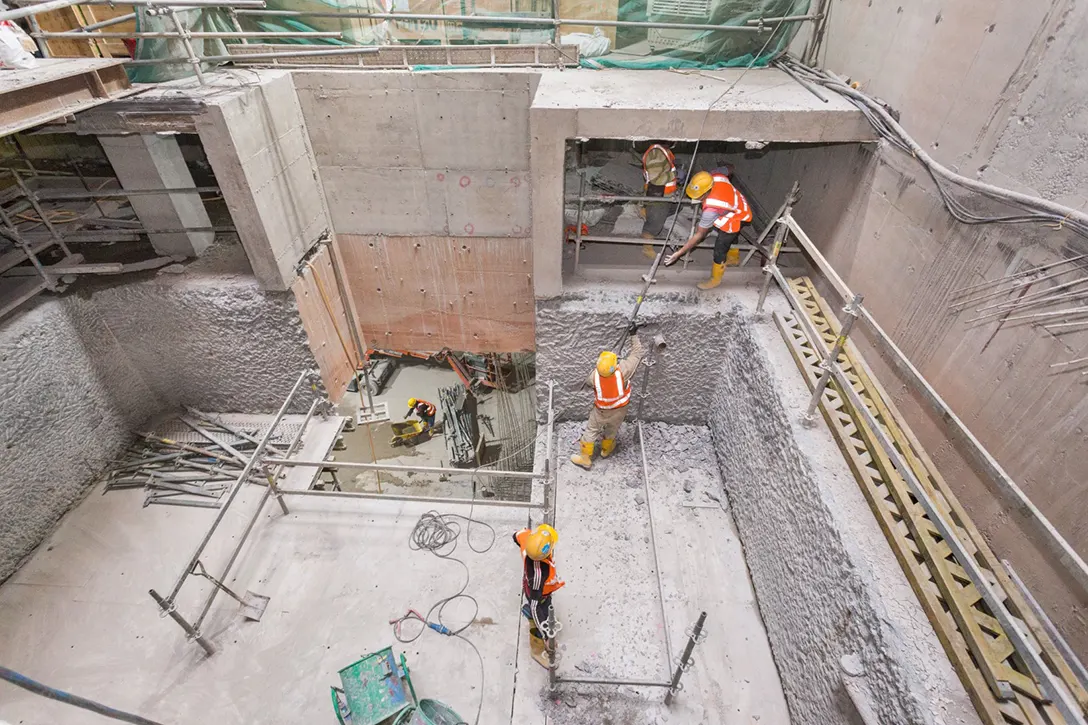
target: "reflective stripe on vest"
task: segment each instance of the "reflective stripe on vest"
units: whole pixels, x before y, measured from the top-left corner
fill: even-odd
[[[613,375],[608,377],[602,377],[598,372],[594,371],[595,404],[598,409],[607,410],[620,408],[628,404],[631,394],[631,385],[624,380],[621,372],[617,369]]]
[[[726,176],[715,174],[713,177],[714,183],[702,206],[704,211],[712,210],[718,213],[718,218],[714,221],[714,226],[721,231],[728,233],[739,233],[742,223],[752,221],[752,212],[746,199],[732,184]]]
[[[671,179],[664,186],[664,194],[669,195],[675,193],[678,187],[676,177],[675,157],[671,150],[664,146],[659,144],[653,144],[644,153],[642,160],[644,178],[646,183],[650,184],[650,177],[646,167],[647,158],[652,150],[657,149],[661,150],[665,155],[670,165]]]

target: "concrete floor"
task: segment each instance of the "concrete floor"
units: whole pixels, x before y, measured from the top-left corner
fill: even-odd
[[[550,693],[545,671],[529,659],[520,615],[520,561],[509,534],[526,524],[524,511],[370,501],[290,499],[290,516],[270,504],[258,522],[228,584],[272,597],[261,623],[243,621],[232,601],[220,597],[203,629],[221,651],[209,658],[169,620],[160,617],[146,590],[167,590],[213,517],[208,511],[143,506],[138,490],[90,496],[65,519],[50,541],[0,590],[0,652],[6,665],[50,684],[168,723],[335,723],[327,687],[338,683],[337,671],[366,653],[391,645],[407,654],[418,696],[443,699],[471,723],[482,694],[481,725],[516,723],[714,723],[789,722],[745,572],[743,554],[728,514],[720,508],[685,508],[683,504],[714,505],[706,493],[721,489],[716,476],[699,473],[690,494],[652,486],[670,631],[677,650],[700,609],[710,610],[710,640],[695,652],[699,666],[687,675],[687,688],[670,711],[660,704],[664,692],[568,685]],[[646,509],[633,502],[642,468],[627,429],[618,456],[592,475],[561,465],[558,518],[561,534],[558,561],[568,585],[556,598],[564,628],[561,638],[561,673],[665,679],[667,668],[655,575],[645,533]],[[480,649],[484,669],[467,643],[426,632],[413,644],[396,644],[388,621],[411,607],[424,611],[439,598],[455,593],[465,580],[462,567],[408,547],[408,537],[419,516],[431,508],[473,516],[495,528],[495,546],[482,555],[471,552],[462,539],[456,553],[470,569],[467,590],[480,604],[475,624],[464,633]],[[86,724],[102,722],[96,716],[4,686],[0,691],[0,717],[12,723]],[[244,488],[207,551],[205,562],[218,565],[254,508],[260,487]],[[178,610],[191,617],[207,588],[192,580],[181,593]],[[469,622],[472,611],[462,600],[447,607],[446,624]],[[567,424],[559,428],[559,450],[570,448],[580,426]],[[295,468],[284,487],[305,487],[312,472]],[[491,534],[474,525],[472,544],[484,549]],[[608,512],[615,515],[603,532],[600,523]],[[660,464],[675,469],[676,459]]]
[[[450,466],[445,438],[440,432],[430,439],[412,446],[391,446],[389,441],[392,436],[390,422],[361,427],[342,436],[347,449],[336,453],[336,460],[367,462],[377,460],[390,464],[414,466]],[[387,382],[382,394],[374,397],[375,404],[387,403],[392,423],[405,420],[408,398],[415,397],[427,400],[439,407],[437,423],[443,423],[438,388],[462,385],[461,380],[452,369],[443,366],[408,363],[398,365]],[[470,497],[482,482],[468,476],[442,476],[388,472],[362,472],[344,473],[339,476],[343,489],[377,492],[380,480],[381,491],[402,494],[453,497]],[[481,395],[478,405],[478,415],[490,417],[492,426],[498,426],[498,398],[510,393],[491,391]],[[338,406],[340,413],[353,416],[359,405],[359,395],[348,393]],[[497,439],[481,421],[481,430],[488,443]],[[524,409],[530,418],[532,409],[531,403],[520,407],[515,401],[515,410]],[[532,388],[514,395],[533,397]],[[500,448],[500,456],[506,452]]]

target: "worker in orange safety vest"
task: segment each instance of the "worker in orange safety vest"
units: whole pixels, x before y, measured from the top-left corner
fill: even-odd
[[[666,266],[672,265],[702,242],[713,229],[717,231],[713,257],[713,265],[710,279],[697,284],[698,289],[707,290],[720,286],[726,265],[739,263],[739,252],[731,249],[737,238],[743,224],[751,221],[753,217],[748,201],[730,180],[733,170],[731,164],[709,172],[701,171],[693,176],[686,189],[687,195],[694,200],[702,199],[702,209],[696,230],[685,244],[676,252],[667,257],[664,262]]]
[[[586,380],[594,392],[594,403],[584,432],[580,440],[580,451],[570,457],[573,463],[587,470],[592,467],[592,459],[597,441],[601,442],[601,458],[608,458],[615,450],[617,434],[625,418],[631,395],[631,379],[644,354],[644,350],[637,334],[637,326],[632,324],[629,330],[630,353],[620,361],[614,352],[606,350],[600,353],[596,366]]]
[[[673,195],[678,190],[678,177],[675,157],[670,148],[663,143],[655,142],[649,146],[642,156],[642,164],[644,179],[644,195],[652,197],[663,197]],[[644,220],[641,235],[644,239],[656,239],[661,233],[670,212],[670,203],[647,202],[643,206]],[[657,255],[652,245],[646,244],[643,248],[647,257],[653,258]]]
[[[523,592],[527,601],[521,611],[530,623],[529,636],[531,654],[536,661],[546,667],[550,666],[546,640],[555,634],[549,630],[549,618],[551,614],[551,595],[566,584],[558,578],[553,558],[559,535],[554,528],[546,524],[542,524],[533,529],[523,529],[512,535],[521,552],[523,563]]]

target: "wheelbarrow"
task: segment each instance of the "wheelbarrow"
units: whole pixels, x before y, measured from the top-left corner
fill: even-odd
[[[393,447],[404,445],[409,446],[413,446],[425,439],[428,435],[429,431],[428,427],[425,422],[413,420],[409,420],[398,423],[391,423],[393,434],[391,441]]]

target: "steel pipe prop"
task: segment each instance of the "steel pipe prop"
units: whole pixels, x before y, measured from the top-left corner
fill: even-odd
[[[364,492],[305,490],[298,490],[280,489],[280,493],[284,496],[308,496],[320,498],[344,498],[366,500],[384,500],[408,502],[431,503],[496,507],[501,508],[523,509],[532,508],[544,508],[544,504],[540,503],[509,501],[499,501],[484,499],[449,498],[441,497],[418,496]]]
[[[161,189],[114,189],[99,191],[86,191],[55,189],[39,189],[34,192],[39,200],[75,200],[121,198],[136,196],[172,194],[205,193],[220,193],[220,186],[203,186],[199,187],[165,188]]]
[[[194,31],[189,31],[183,35],[196,39],[221,39],[244,38],[266,39],[285,38],[340,38],[343,34],[338,31],[290,31],[276,32]],[[182,33],[165,31],[147,32],[119,32],[89,33],[81,31],[60,31],[58,32],[47,32],[31,33],[32,37],[48,39],[59,38],[74,38],[87,39],[102,38],[113,39],[136,38],[178,38],[183,37]]]
[[[557,683],[570,684],[585,684],[619,686],[654,687],[671,688],[671,682],[663,682],[644,680],[600,679],[588,678],[566,677],[559,676],[555,679]]]
[[[720,25],[693,23],[675,23],[643,21],[595,20],[571,18],[461,15],[404,13],[320,12],[273,10],[248,11],[239,11],[239,15],[259,14],[264,15],[296,17],[300,16],[315,17],[350,18],[381,20],[419,20],[423,21],[494,25],[500,24],[529,25],[556,27],[563,25],[591,25],[603,27],[620,27],[708,31],[715,32],[761,33],[768,29],[757,26]]]
[[[447,467],[406,466],[391,464],[329,461],[302,460],[281,458],[266,458],[265,463],[276,465],[311,467],[319,467],[333,469],[347,469],[409,472],[466,475],[492,476],[523,479],[547,479],[547,473],[511,471],[477,468],[466,469]]]
[[[352,55],[358,55],[376,53],[379,49],[375,47],[349,47],[314,51],[291,51],[260,53],[245,53],[214,56],[204,56],[200,59],[201,63],[213,63],[242,62],[288,58],[303,58],[327,56]],[[147,65],[189,63],[187,58],[172,57],[166,58],[136,60],[126,61],[126,65]]]
[[[310,374],[310,371],[304,371],[299,377],[266,432],[262,437],[225,498],[219,512],[192,555],[187,565],[165,601],[171,605],[219,525],[225,517],[230,506],[259,460],[264,450],[301,386]]]
[[[813,349],[828,365],[841,393],[868,426],[879,444],[977,589],[1032,675],[1040,685],[1042,694],[1052,702],[1068,724],[1086,725],[1079,708],[1063,685],[1058,682],[1027,635],[1005,606],[1004,600],[994,589],[972,554],[958,537],[957,533],[907,463],[891,438],[842,371],[837,362],[829,357],[830,352],[806,312],[804,306],[780,272],[776,268],[772,272],[806,334]]]

